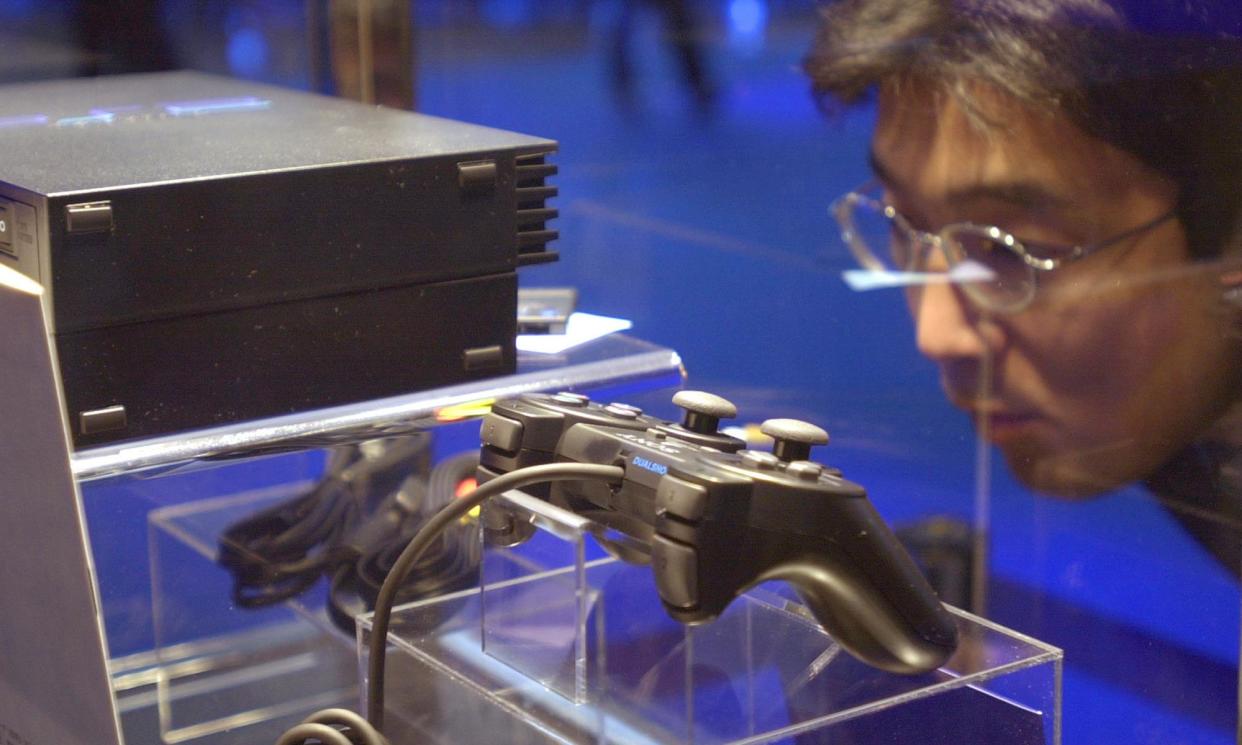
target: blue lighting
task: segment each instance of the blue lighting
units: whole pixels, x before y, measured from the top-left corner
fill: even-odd
[[[45,115],[27,115],[25,116],[18,116],[0,117],[0,128],[13,128],[25,126],[40,126],[45,125],[49,122],[49,118]]]
[[[237,75],[248,77],[259,77],[267,69],[269,62],[269,44],[263,33],[258,29],[251,27],[242,27],[230,34],[227,46],[227,57],[230,70]]]
[[[115,115],[111,113],[97,113],[85,116],[69,117],[61,118],[56,121],[56,126],[60,127],[75,126],[82,126],[90,124],[110,124],[114,121]]]
[[[109,115],[138,112],[143,110],[145,106],[137,104],[133,105],[114,106],[103,108],[92,108],[89,113],[95,116]]]
[[[172,116],[188,116],[235,111],[248,111],[268,109],[272,101],[255,97],[210,99],[163,104],[165,111]]]
[[[31,16],[38,8],[38,0],[0,0],[0,16],[11,17]]]
[[[529,0],[485,0],[480,7],[484,17],[489,24],[496,27],[510,29],[520,27],[529,23],[532,17],[533,5]]]
[[[767,25],[769,11],[765,0],[730,0],[728,11],[731,29],[735,33],[742,36],[751,36],[761,33]]]

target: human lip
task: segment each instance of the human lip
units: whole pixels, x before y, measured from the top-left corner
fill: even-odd
[[[980,410],[973,413],[980,430],[989,441],[1000,444],[1028,435],[1033,428],[1039,423],[1040,419],[1035,413],[998,410]]]
[[[1029,434],[1034,427],[1046,419],[1037,408],[1019,399],[999,396],[980,396],[967,393],[967,389],[946,378],[944,382],[945,392],[951,404],[970,414],[979,432],[988,440],[998,445]]]
[[[997,443],[1014,439],[1027,433],[1043,419],[1034,409],[1015,406],[994,400],[982,400],[961,396],[951,396],[951,400],[954,405],[970,414],[980,432],[990,441]]]

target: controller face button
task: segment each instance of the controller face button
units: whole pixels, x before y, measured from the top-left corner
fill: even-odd
[[[609,406],[627,410],[633,412],[637,415],[640,415],[644,412],[641,408],[630,404],[614,402],[609,405]]]
[[[658,591],[663,601],[669,605],[677,608],[690,609],[698,605],[697,568],[697,553],[692,547],[673,541],[657,534],[653,537],[652,552],[652,564]]]
[[[484,417],[480,430],[480,439],[484,445],[491,446],[509,452],[515,452],[520,448],[524,433],[524,425],[520,422],[492,413],[490,413]]]
[[[641,411],[621,404],[610,404],[605,407],[605,411],[616,417],[629,420],[635,420],[641,415]]]
[[[672,476],[665,476],[658,484],[656,493],[655,506],[657,514],[670,513],[682,519],[696,521],[702,518],[706,510],[708,499],[707,490],[702,486],[684,481]]]
[[[560,392],[552,396],[552,399],[558,403],[569,406],[578,407],[585,407],[589,402],[589,398],[581,394],[569,392]]]
[[[801,480],[811,482],[817,481],[819,477],[823,472],[824,468],[821,464],[811,461],[796,461],[788,464],[786,468],[786,473]]]
[[[744,464],[748,466],[762,470],[774,470],[781,461],[775,456],[769,453],[761,451],[752,451],[748,450],[742,452],[741,456]]]

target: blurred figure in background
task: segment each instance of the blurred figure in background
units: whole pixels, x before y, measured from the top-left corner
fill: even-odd
[[[709,114],[716,100],[716,90],[705,68],[701,44],[701,29],[685,0],[619,0],[620,6],[612,40],[611,73],[614,89],[621,104],[628,109],[634,106],[634,81],[635,69],[633,55],[636,15],[645,6],[658,14],[663,25],[663,38],[676,58],[685,85],[699,111]]]

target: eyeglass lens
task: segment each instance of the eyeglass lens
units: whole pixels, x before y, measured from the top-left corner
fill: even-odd
[[[968,260],[977,262],[987,268],[993,275],[990,281],[970,284],[965,288],[997,309],[1008,309],[1024,304],[1033,295],[1035,282],[1034,270],[1002,239],[992,236],[984,229],[972,229],[964,227],[947,231],[944,240],[958,255],[949,259],[954,263]]]
[[[950,268],[970,260],[987,269],[992,277],[987,281],[964,283],[963,288],[977,300],[999,310],[1019,307],[1029,300],[1034,291],[1035,279],[1033,270],[1005,241],[1007,236],[1002,232],[995,236],[986,228],[967,225],[951,227],[943,233],[940,247]],[[850,209],[842,215],[848,231],[851,250],[863,267],[899,271],[924,271],[934,247],[919,238],[897,217],[890,217],[881,203],[862,197],[849,202]]]

